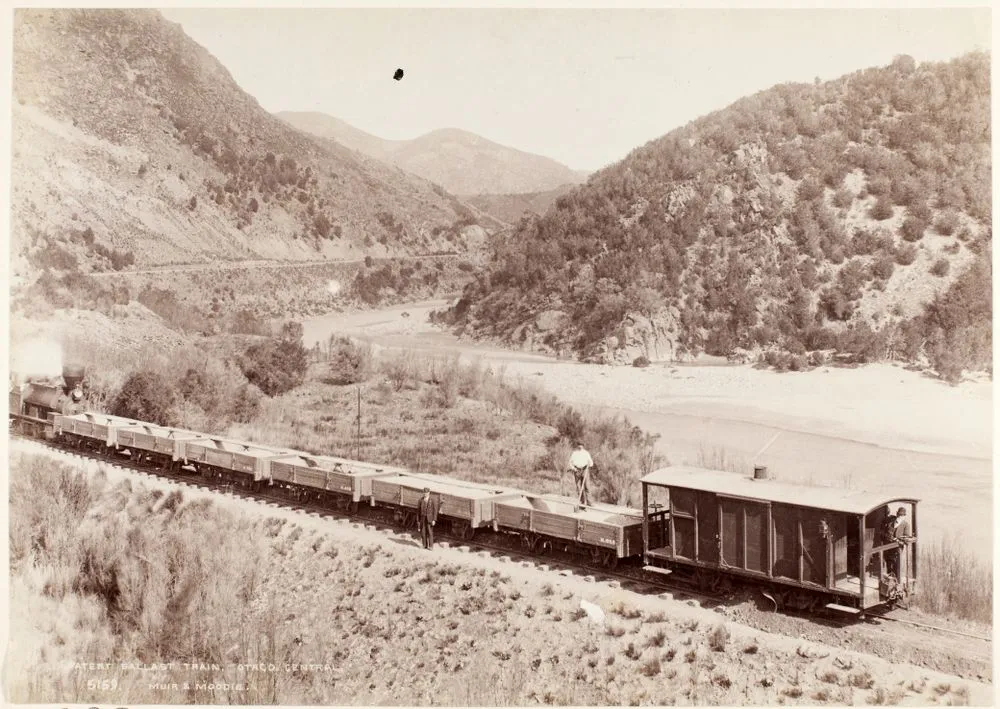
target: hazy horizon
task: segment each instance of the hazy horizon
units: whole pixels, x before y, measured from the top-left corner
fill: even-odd
[[[909,54],[919,61],[941,61],[991,47],[991,13],[989,7],[951,9],[384,9],[297,8],[293,9],[165,9],[160,11],[221,61],[237,82],[269,111],[315,111],[332,115],[363,131],[388,140],[411,139],[437,129],[455,127],[517,149],[550,157],[576,169],[594,170],[623,158],[633,149],[695,119],[779,83],[830,80],[861,69],[889,64],[898,54]],[[396,67],[405,69],[403,81],[391,79]]]

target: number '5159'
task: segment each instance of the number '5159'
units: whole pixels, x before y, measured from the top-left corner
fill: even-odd
[[[116,677],[111,679],[105,679],[101,680],[95,679],[91,679],[87,680],[87,690],[93,690],[112,691],[117,689],[118,685],[118,681]]]

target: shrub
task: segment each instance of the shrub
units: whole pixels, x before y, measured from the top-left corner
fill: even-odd
[[[850,248],[853,255],[867,255],[875,252],[879,245],[879,240],[876,234],[870,230],[866,229],[855,230],[850,243]]]
[[[883,196],[878,198],[872,207],[869,215],[874,219],[881,221],[887,220],[893,216],[893,206],[891,200]]]
[[[177,400],[177,392],[162,376],[153,372],[139,372],[131,375],[124,383],[110,405],[110,412],[115,415],[163,425],[173,425],[175,421],[174,407]]]
[[[355,343],[347,337],[332,337],[330,343],[331,351],[328,369],[328,376],[324,378],[324,382],[336,385],[347,385],[357,383],[365,380],[369,377],[371,370],[371,352],[370,348]]]
[[[915,261],[917,252],[915,247],[910,244],[901,244],[895,251],[895,260],[898,265],[910,265]]]
[[[585,424],[580,413],[573,409],[567,409],[558,421],[557,429],[561,437],[569,442],[582,440],[585,429]]]
[[[948,260],[944,258],[938,258],[930,268],[930,273],[935,276],[942,277],[948,274],[950,268],[950,264]]]
[[[934,223],[935,230],[942,235],[949,236],[955,233],[959,228],[961,224],[960,220],[956,212],[952,210],[946,210],[940,214]]]
[[[892,258],[888,255],[882,254],[873,262],[871,267],[873,275],[884,280],[888,280],[894,272],[895,264]]]
[[[654,657],[643,664],[640,670],[645,676],[650,677],[658,675],[661,671],[661,664],[659,658]]]
[[[812,327],[806,332],[805,343],[806,347],[810,350],[827,350],[836,348],[837,342],[837,334],[833,330],[823,327]]]
[[[839,208],[845,209],[851,206],[855,197],[850,191],[845,188],[836,189],[833,200],[833,205]]]
[[[823,195],[824,190],[823,185],[813,178],[805,178],[799,185],[797,189],[797,196],[798,200],[807,202],[814,201]]]
[[[267,335],[269,332],[267,322],[248,309],[241,309],[231,315],[229,327],[229,331],[235,334],[256,335]]]
[[[855,307],[853,302],[847,297],[842,289],[837,287],[828,287],[821,293],[819,301],[819,308],[826,318],[832,320],[846,321],[852,316]]]
[[[901,228],[901,232],[904,239],[910,242],[916,242],[923,238],[927,225],[925,221],[917,217],[909,216],[904,219]]]
[[[634,367],[641,368],[647,367],[651,364],[648,358],[644,356],[639,356],[634,359],[632,363]]]
[[[868,671],[864,669],[864,671],[851,674],[849,677],[849,682],[850,686],[861,689],[871,689],[874,685],[874,679]]]
[[[301,342],[301,326],[290,328],[286,324],[281,337],[250,346],[246,351],[240,363],[244,375],[266,395],[273,396],[289,391],[302,383],[308,366],[307,353]]]
[[[46,243],[44,248],[32,254],[30,258],[31,262],[37,267],[42,270],[51,270],[49,269],[72,271],[78,269],[78,259],[74,254],[60,247],[53,243]]]
[[[235,392],[230,409],[230,414],[233,420],[242,423],[248,423],[255,419],[260,410],[261,396],[258,389],[248,384],[241,387]]]
[[[932,214],[930,209],[925,201],[917,200],[907,207],[906,214],[925,223],[930,222]]]

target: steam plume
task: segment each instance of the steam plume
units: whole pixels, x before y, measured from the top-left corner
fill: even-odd
[[[38,377],[61,377],[63,364],[62,346],[56,341],[44,339],[34,339],[22,342],[12,348],[11,357],[11,371],[20,375]]]

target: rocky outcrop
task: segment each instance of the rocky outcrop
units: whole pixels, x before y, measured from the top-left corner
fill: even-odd
[[[610,363],[631,364],[639,357],[644,357],[650,362],[659,362],[672,361],[676,358],[678,334],[678,313],[673,309],[666,309],[650,317],[636,312],[627,313],[617,333],[606,338],[601,344],[603,361]]]

